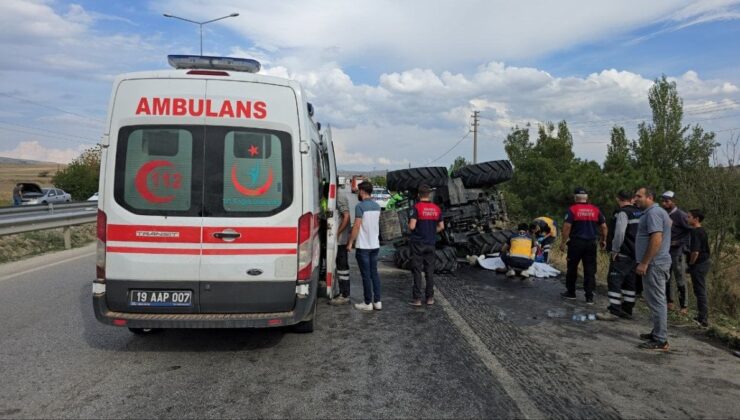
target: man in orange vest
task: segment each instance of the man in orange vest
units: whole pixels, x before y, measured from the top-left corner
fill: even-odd
[[[527,278],[530,274],[529,269],[532,265],[534,261],[534,257],[536,250],[536,245],[535,240],[528,234],[528,224],[522,223],[518,225],[518,232],[510,237],[509,241],[501,248],[501,259],[506,265],[508,270],[506,274],[509,277],[515,277],[517,270],[523,278]]]

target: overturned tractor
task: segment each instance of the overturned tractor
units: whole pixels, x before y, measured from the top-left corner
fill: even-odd
[[[408,211],[414,205],[419,186],[425,184],[435,189],[431,200],[442,209],[445,228],[437,245],[436,256],[436,272],[451,272],[456,270],[458,256],[487,254],[498,252],[511,235],[511,231],[504,229],[505,225],[508,220],[504,200],[501,193],[495,186],[512,178],[513,172],[510,162],[506,159],[465,166],[456,170],[450,175],[445,167],[432,167],[412,168],[388,172],[387,177],[387,186],[392,191],[403,192],[406,199],[396,205],[396,209],[383,212],[381,219],[381,238],[385,243],[392,242],[396,249],[394,257],[395,264],[400,268],[411,269],[411,254],[408,244]]]

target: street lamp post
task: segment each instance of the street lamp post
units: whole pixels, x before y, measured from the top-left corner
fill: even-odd
[[[206,21],[200,22],[195,21],[165,13],[163,16],[165,17],[177,19],[192,23],[199,25],[200,33],[200,55],[203,55],[202,39],[203,31],[203,25],[231,17],[235,17],[239,16],[239,13],[233,13],[229,15],[210,20]]]

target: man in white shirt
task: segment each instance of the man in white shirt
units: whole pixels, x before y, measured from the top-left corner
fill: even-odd
[[[345,248],[350,252],[354,244],[356,251],[356,257],[363,282],[364,302],[355,304],[355,308],[362,311],[382,310],[380,282],[377,267],[377,263],[379,251],[379,220],[381,208],[371,197],[373,189],[371,182],[365,181],[358,185],[358,194],[359,202],[355,209],[355,219],[350,238]]]

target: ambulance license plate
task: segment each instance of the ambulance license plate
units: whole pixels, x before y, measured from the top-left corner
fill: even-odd
[[[188,290],[130,290],[130,306],[163,307],[183,307],[192,306],[192,291]]]

